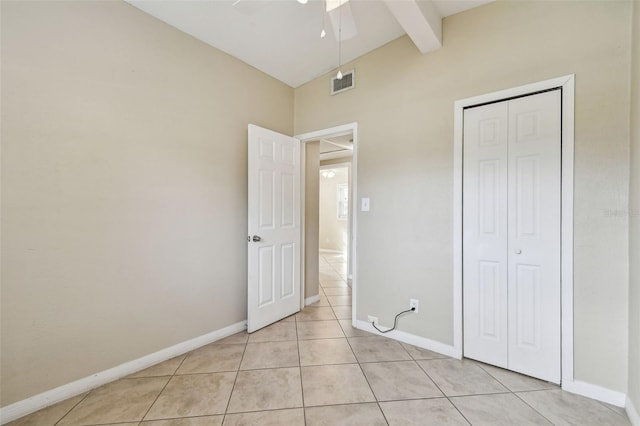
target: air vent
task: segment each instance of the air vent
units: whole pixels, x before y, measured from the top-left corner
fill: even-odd
[[[355,70],[350,70],[350,71],[343,73],[343,79],[338,79],[335,77],[332,78],[331,83],[331,95],[333,95],[355,88]]]

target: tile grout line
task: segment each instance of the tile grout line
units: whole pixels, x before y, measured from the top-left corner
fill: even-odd
[[[546,420],[552,425],[555,424],[542,413],[528,403],[522,398],[514,391],[508,386],[492,374],[491,372],[484,368],[482,364],[478,362],[474,363],[487,374],[503,386],[510,391],[511,395],[512,394],[526,405],[530,407],[534,412],[538,414]]]
[[[357,362],[358,367],[364,378],[374,398],[375,402],[387,425],[389,425],[389,423],[377,397],[374,391],[368,378],[365,373],[359,360],[348,338],[347,337],[347,342]]]
[[[600,403],[600,404],[613,412],[627,419],[628,419],[628,416],[626,415],[626,411],[624,411],[624,414],[617,411],[607,403],[604,403],[606,402],[596,400],[596,402]],[[617,407],[620,408],[623,410],[625,410],[625,408],[623,407]]]
[[[297,318],[295,324],[296,340],[296,344],[298,356],[298,365],[300,381],[301,391],[301,400],[303,415],[303,419],[305,426],[306,426],[307,422],[306,417],[306,413],[304,397],[304,389],[302,377],[302,367],[301,360],[299,343],[300,343],[297,324]]]
[[[515,397],[519,399],[521,401],[526,405],[530,407],[534,412],[538,414],[546,420],[552,425],[554,425],[554,422],[553,422],[542,413],[539,411],[534,407],[530,405],[527,401],[520,397],[521,396],[514,392],[512,392]]]
[[[54,423],[54,426],[58,425],[63,419],[81,403],[89,396],[94,389],[93,389],[86,393],[84,397],[82,397],[78,403],[74,404],[70,409],[63,414],[61,418]]]
[[[169,378],[163,387],[154,399],[154,400],[139,421],[139,423],[143,422],[145,418],[148,414],[168,385],[175,376],[177,372],[192,351],[187,352],[180,363],[169,377]],[[165,377],[164,375],[159,377]]]
[[[469,425],[473,425],[470,421],[453,402],[450,398],[441,388],[437,383],[429,374],[423,366],[419,363],[417,363],[418,365],[425,373],[438,389],[444,396],[448,401],[454,408],[463,418]]]
[[[236,373],[234,380],[223,415],[223,419],[222,424],[225,421],[228,413],[230,402],[232,398],[236,385],[240,370],[249,342],[250,337],[248,332],[247,334],[247,339],[245,342],[244,347]]]
[[[376,400],[378,406],[387,424],[389,424],[389,422],[384,411],[381,406],[379,398],[375,395],[374,391],[374,396]],[[417,365],[417,363],[413,358],[406,348],[402,345],[399,346],[407,353],[407,354],[413,363]],[[361,370],[362,370],[366,380],[369,384],[369,381],[363,369],[361,364],[359,363]],[[369,386],[371,387],[370,383]],[[373,388],[372,391],[373,393]]]

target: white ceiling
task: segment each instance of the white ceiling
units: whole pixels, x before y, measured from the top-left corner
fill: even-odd
[[[182,31],[247,63],[294,88],[336,68],[338,64],[338,46],[329,16],[325,15],[326,38],[320,39],[324,6],[324,0],[310,0],[304,5],[295,0],[241,0],[234,6],[235,0],[214,0],[198,1],[176,0],[125,0],[130,4]],[[348,4],[351,9],[357,31],[357,36],[342,42],[342,64],[367,53],[405,34],[405,30],[390,12],[385,2],[381,0],[350,0]],[[493,0],[441,0],[431,2],[442,18],[488,2]],[[424,2],[429,0],[390,0],[402,2]]]

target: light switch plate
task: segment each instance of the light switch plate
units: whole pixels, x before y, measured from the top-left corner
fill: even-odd
[[[369,211],[370,209],[370,199],[368,198],[362,198],[361,201],[361,211]]]

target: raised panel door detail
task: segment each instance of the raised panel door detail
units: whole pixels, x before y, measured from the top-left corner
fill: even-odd
[[[540,306],[541,296],[540,267],[532,265],[516,265],[516,281],[515,285],[516,297],[515,314],[517,332],[516,337],[517,345],[531,349],[540,350],[541,317]]]
[[[274,141],[266,139],[259,139],[259,158],[263,160],[275,160],[275,145]]]
[[[499,234],[498,230],[499,214],[499,183],[500,179],[499,172],[500,163],[499,160],[486,160],[479,162],[478,197],[479,207],[478,205],[479,216],[478,214],[479,224],[478,228],[481,236],[486,237],[497,237]]]
[[[479,130],[479,134],[478,143],[480,147],[496,146],[500,144],[500,140],[499,136],[500,132],[500,124],[499,119],[495,118],[480,120],[478,124]]]
[[[259,255],[259,298],[258,296],[259,307],[263,307],[274,302],[275,298],[275,289],[274,264],[275,260],[274,255],[274,246],[266,246],[264,247],[260,247],[258,251]]]
[[[282,264],[281,273],[281,298],[289,297],[295,295],[294,278],[296,268],[295,259],[295,244],[284,244],[281,248],[281,260]]]
[[[515,142],[518,143],[534,140],[539,138],[540,131],[539,127],[540,117],[540,113],[536,110],[531,112],[521,113],[516,115],[516,135]]]
[[[281,178],[282,186],[281,191],[282,195],[281,199],[282,203],[281,210],[281,226],[287,228],[295,227],[296,223],[295,214],[297,210],[296,208],[294,175],[289,173],[282,173]]]
[[[261,230],[266,228],[272,230],[275,226],[274,222],[275,206],[274,200],[275,196],[274,190],[275,182],[275,173],[270,170],[259,170],[259,227]]]
[[[283,143],[282,145],[281,154],[283,163],[287,164],[292,165],[295,163],[295,152],[294,147],[290,144]]]
[[[496,262],[481,261],[479,264],[479,316],[479,332],[480,336],[493,340],[500,340],[500,319],[501,315],[500,274],[500,264]]]
[[[536,238],[539,236],[540,218],[540,156],[535,155],[517,158],[515,164],[516,170],[515,174],[516,178],[516,230],[518,238]]]

